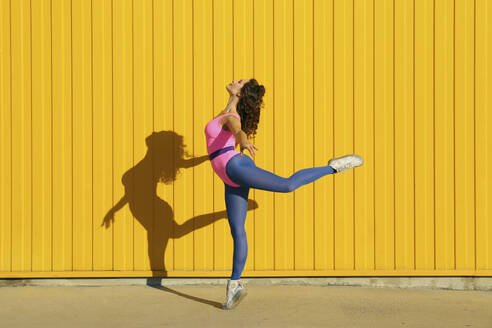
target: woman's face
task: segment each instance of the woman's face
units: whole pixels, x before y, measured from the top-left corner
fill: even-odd
[[[249,82],[249,79],[243,79],[238,81],[236,80],[232,81],[231,83],[226,86],[227,91],[228,91],[231,96],[235,95],[239,97],[241,96],[240,93],[241,88],[248,82]]]

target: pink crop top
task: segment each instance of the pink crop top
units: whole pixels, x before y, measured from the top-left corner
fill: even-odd
[[[226,115],[235,115],[239,120],[241,119],[239,115],[235,113],[225,113],[209,121],[205,127],[204,133],[205,132],[208,156],[209,155],[218,150],[230,146],[235,147],[235,138],[233,133],[223,129],[219,122],[221,118]],[[230,158],[241,152],[234,150],[230,150],[219,155],[211,160],[211,165],[218,176],[227,184],[234,187],[239,187],[241,186],[231,181],[227,175],[225,169],[226,165]]]

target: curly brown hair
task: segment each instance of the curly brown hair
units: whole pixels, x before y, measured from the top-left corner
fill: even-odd
[[[265,88],[263,85],[259,85],[257,79],[250,79],[241,89],[240,93],[241,95],[237,104],[237,111],[241,117],[241,121],[242,129],[246,134],[248,138],[255,135],[258,126],[260,115],[260,110],[263,106],[263,97],[265,93]]]

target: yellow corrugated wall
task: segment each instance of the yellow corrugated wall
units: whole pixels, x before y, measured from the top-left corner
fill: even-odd
[[[206,155],[204,125],[226,107],[228,96],[224,86],[234,79],[254,77],[266,87],[265,104],[254,143],[258,146],[256,165],[286,177],[303,168],[325,165],[330,158],[355,153],[365,158],[364,166],[340,174],[330,175],[287,194],[250,190],[251,208],[247,214],[248,257],[243,277],[261,276],[492,275],[492,3],[487,0],[310,0],[0,0],[0,278],[13,277],[230,276],[232,266],[233,245],[226,214],[223,182],[214,174]]]

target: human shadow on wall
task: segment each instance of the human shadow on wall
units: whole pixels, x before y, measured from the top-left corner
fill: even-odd
[[[209,160],[208,155],[191,158],[184,158],[190,156],[184,149],[183,137],[172,131],[160,131],[153,133],[145,139],[147,151],[143,159],[123,174],[121,181],[124,186],[125,194],[106,214],[101,225],[108,228],[114,220],[114,214],[128,203],[131,213],[147,231],[148,249],[148,254],[153,277],[167,277],[167,272],[164,261],[164,252],[170,238],[180,238],[196,229],[204,227],[221,219],[227,218],[227,210],[199,215],[191,218],[182,224],[176,224],[172,207],[156,193],[157,183],[169,184],[175,181],[181,169],[187,169]],[[253,200],[248,200],[248,210],[258,208],[257,202]],[[148,278],[147,285],[155,285],[159,279]]]

